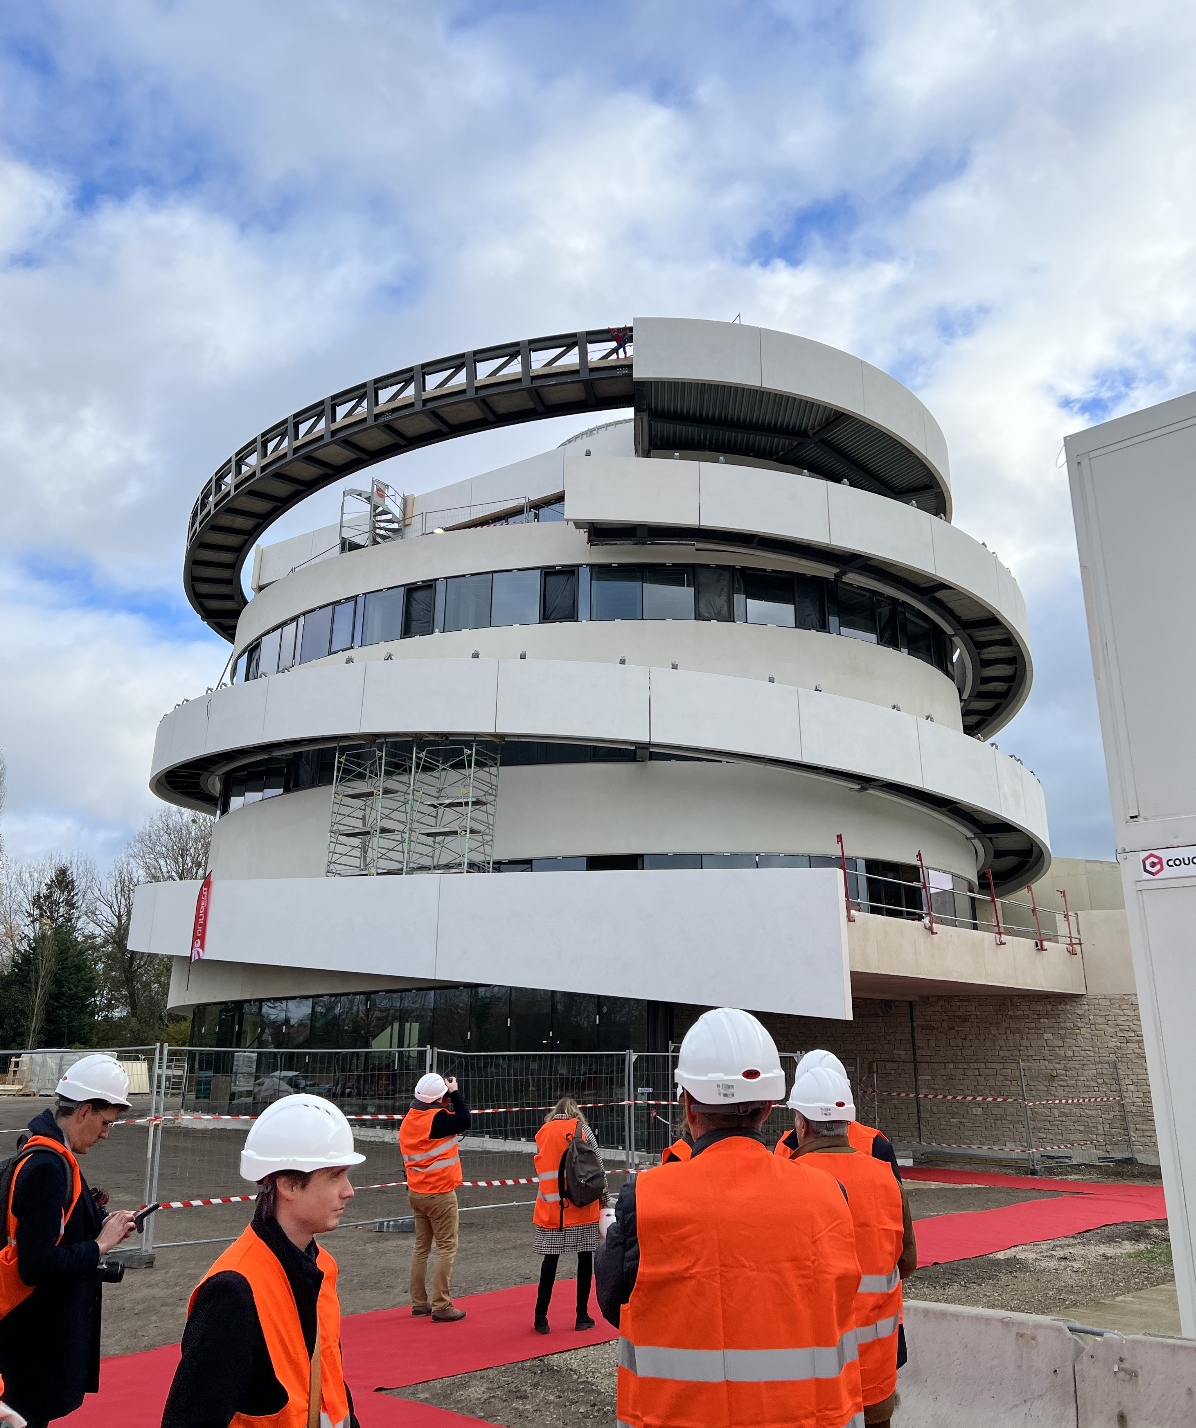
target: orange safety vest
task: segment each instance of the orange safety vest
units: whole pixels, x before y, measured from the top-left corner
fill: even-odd
[[[832,1151],[807,1153],[796,1162],[827,1173],[845,1187],[854,1225],[861,1276],[856,1302],[856,1328],[863,1399],[865,1406],[883,1402],[896,1390],[898,1331],[902,1318],[902,1285],[898,1266],[904,1243],[902,1194],[888,1164],[857,1150],[854,1154]]]
[[[5,1223],[6,1241],[0,1252],[0,1319],[7,1315],[33,1293],[33,1288],[20,1279],[16,1238],[18,1222],[11,1207],[17,1178],[29,1160],[24,1158],[16,1167],[12,1178]],[[23,1146],[20,1153],[38,1149],[48,1149],[58,1153],[66,1160],[71,1170],[72,1184],[69,1206],[62,1212],[56,1244],[61,1241],[67,1223],[74,1211],[82,1192],[82,1178],[76,1158],[64,1144],[52,1138],[34,1135]]]
[[[682,1137],[666,1148],[662,1155],[662,1165],[677,1162],[688,1162],[692,1156],[693,1147],[690,1141]]]
[[[275,1414],[256,1416],[234,1413],[229,1428],[307,1428],[313,1362],[308,1354],[294,1296],[285,1269],[271,1249],[249,1225],[236,1242],[218,1257],[200,1283],[225,1270],[240,1274],[248,1281],[275,1377],[287,1394],[287,1404]],[[316,1263],[324,1275],[317,1302],[321,1428],[347,1428],[349,1413],[340,1348],[341,1314],[336,1290],[337,1262],[322,1247],[318,1247]],[[188,1305],[188,1316],[194,1304],[197,1286]],[[219,1364],[212,1364],[209,1371],[219,1373]]]
[[[560,1198],[558,1178],[560,1164],[569,1144],[578,1132],[577,1118],[551,1120],[543,1124],[536,1135],[537,1150],[535,1157],[538,1186],[533,1215],[533,1223],[546,1228],[557,1229],[598,1222],[601,1206],[598,1200],[584,1206],[575,1206]]]
[[[426,1109],[411,1109],[406,1112],[399,1126],[399,1143],[409,1190],[423,1194],[441,1194],[453,1191],[463,1180],[459,1149],[460,1137],[455,1135],[446,1138],[432,1139],[430,1133],[433,1117],[443,1108],[436,1106]]]
[[[621,1314],[616,1419],[631,1428],[863,1428],[862,1404],[853,1310],[860,1279],[853,1224],[842,1190],[826,1176],[778,1161],[755,1139],[733,1135],[712,1143],[687,1162],[660,1166],[636,1180],[639,1265],[635,1287]]]
[[[882,1134],[879,1130],[862,1124],[855,1120],[848,1123],[847,1138],[852,1147],[870,1156],[875,1139]],[[786,1143],[792,1137],[795,1141],[795,1132],[791,1130],[779,1140],[774,1149],[774,1154],[783,1158],[794,1159],[795,1147]]]

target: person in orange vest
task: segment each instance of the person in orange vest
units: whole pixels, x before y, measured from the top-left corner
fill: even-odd
[[[847,1133],[850,1144],[858,1150],[888,1164],[899,1184],[901,1176],[894,1146],[879,1130],[852,1119]],[[828,1068],[848,1080],[844,1065],[832,1052],[822,1049],[816,1049],[805,1054],[798,1063],[795,1074],[795,1080],[809,1070],[818,1067]],[[794,1131],[790,1131],[776,1145],[775,1154],[791,1159],[797,1152],[797,1143]]]
[[[165,1406],[161,1428],[261,1428],[358,1428],[341,1361],[341,1325],[336,1260],[315,1240],[317,1235],[336,1229],[353,1191],[347,1172],[366,1158],[354,1150],[352,1129],[338,1107],[320,1097],[301,1093],[280,1098],[265,1109],[251,1127],[240,1157],[240,1175],[258,1185],[253,1220],[233,1245],[217,1258],[190,1297],[180,1359]]]
[[[79,1409],[86,1393],[98,1393],[102,1282],[113,1282],[122,1271],[104,1265],[104,1257],[134,1232],[133,1211],[102,1212],[107,1196],[88,1187],[78,1161],[108,1137],[111,1126],[129,1105],[127,1073],[111,1055],[91,1054],[76,1061],[57,1082],[57,1107],[44,1110],[29,1123],[30,1137],[17,1153],[20,1157],[12,1171],[7,1204],[0,1207],[5,1219],[4,1247],[0,1251],[0,1372],[5,1377],[8,1407],[36,1426]]]
[[[829,1067],[812,1066],[796,1078],[788,1103],[794,1114],[798,1148],[792,1163],[822,1171],[845,1188],[854,1226],[861,1277],[856,1299],[855,1318],[865,1424],[888,1428],[896,1402],[899,1330],[902,1317],[902,1282],[917,1266],[917,1248],[906,1193],[883,1164],[849,1143],[847,1131],[855,1113],[848,1080]]]
[[[772,1038],[756,1018],[741,1010],[720,1007],[701,1016],[684,1037],[675,1074],[694,1144],[690,1160],[657,1167],[623,1188],[595,1270],[599,1305],[605,1317],[620,1330],[616,1417],[631,1428],[681,1423],[728,1428],[862,1428],[862,1404],[854,1325],[855,1296],[861,1279],[854,1229],[843,1189],[830,1177],[772,1156],[760,1130],[774,1103],[784,1097],[785,1076]]]
[[[692,1157],[693,1149],[693,1141],[688,1124],[685,1124],[679,1137],[662,1152],[661,1164],[687,1161]]]
[[[578,1262],[575,1329],[582,1332],[595,1326],[588,1309],[594,1254],[599,1245],[599,1219],[606,1202],[605,1192],[590,1204],[576,1207],[560,1195],[560,1166],[570,1142],[578,1136],[597,1153],[598,1147],[594,1135],[575,1100],[567,1096],[560,1098],[537,1132],[535,1162],[538,1188],[533,1213],[535,1229],[534,1249],[542,1260],[534,1323],[535,1331],[544,1335],[551,1331],[547,1315],[561,1253],[576,1253]]]
[[[470,1127],[471,1115],[454,1079],[429,1072],[416,1083],[413,1102],[400,1124],[399,1139],[416,1233],[410,1272],[411,1315],[428,1316],[435,1322],[458,1322],[467,1312],[454,1306],[450,1294],[452,1269],[458,1247],[459,1219],[456,1189],[463,1181],[458,1140]],[[437,1252],[430,1300],[427,1287],[427,1264],[433,1241]]]

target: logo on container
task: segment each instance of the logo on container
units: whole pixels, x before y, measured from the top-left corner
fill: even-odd
[[[1158,853],[1152,852],[1144,855],[1142,859],[1142,866],[1143,872],[1155,878],[1164,871],[1165,865],[1164,860]]]

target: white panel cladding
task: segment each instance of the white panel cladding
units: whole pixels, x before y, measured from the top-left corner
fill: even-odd
[[[990,747],[923,719],[917,724],[923,787],[984,809],[1001,808],[997,769],[998,755]]]
[[[326,967],[333,948],[338,971],[457,982],[489,982],[602,995],[617,987],[623,997],[745,1006],[756,1010],[844,1019],[851,1017],[847,938],[840,877],[834,870],[703,870],[666,873],[604,872],[546,875],[254,880],[213,882],[207,960],[298,967]],[[146,951],[186,955],[195,900],[195,884],[158,884],[137,889],[138,927],[162,928]],[[155,903],[151,919],[140,908],[144,899]]]
[[[864,363],[858,357],[818,342],[770,329],[761,329],[761,386],[778,392],[807,394],[824,403],[850,412],[861,413],[864,409]]]
[[[574,521],[572,507],[586,512],[585,520],[611,521],[620,519],[629,502],[634,502],[642,522],[696,526],[699,521],[699,465],[693,461],[657,462],[650,465],[632,458],[587,457],[579,452],[566,456],[567,478],[565,508],[565,520]]]
[[[878,778],[916,787],[922,786],[917,719],[897,711],[885,710],[831,694],[799,689],[802,762],[834,769],[849,769],[871,778]]]
[[[992,553],[965,533],[946,522],[930,519],[934,549],[934,571],[944,581],[972,593],[992,608],[1001,610],[999,585],[996,570],[997,562]]]
[[[320,666],[270,678],[264,740],[279,742],[368,733],[474,732],[574,740],[646,743],[652,738],[649,671],[646,667],[531,660],[499,660],[496,716],[487,717],[494,678],[491,661],[381,662]],[[800,760],[802,764],[923,788],[918,717],[826,692],[800,689],[799,698]],[[993,809],[1047,843],[1047,827],[1041,790],[1029,771],[1002,754],[995,757],[1000,774],[1001,808]],[[685,671],[693,691],[693,746],[718,752],[726,727],[731,678]],[[172,712],[171,767],[220,750],[208,737],[207,705],[216,706],[238,691],[226,688]],[[418,717],[404,730],[380,683],[366,723],[363,719],[363,678],[367,670],[393,680],[398,699],[406,698],[404,678],[411,679],[411,698],[421,700]],[[752,714],[755,756],[794,761],[793,727],[779,722],[765,746],[766,725]],[[439,696],[416,694],[420,667],[459,665],[458,671],[446,672]],[[760,681],[739,680],[744,710],[761,708],[759,700],[774,697],[759,688]],[[697,715],[708,701],[714,714],[705,734]],[[967,736],[942,727],[941,739],[968,742]],[[966,790],[943,788],[945,795],[969,802]],[[765,685],[782,703],[785,687]],[[478,721],[471,726],[462,725],[467,713]],[[663,718],[679,719],[674,707]],[[1020,801],[1024,817],[1013,811]]]
[[[171,767],[186,758],[193,757],[206,751],[208,743],[208,724],[210,704],[215,695],[204,695],[186,702],[167,715],[160,725],[155,753],[155,774],[163,767]],[[159,745],[164,756],[169,749],[168,762],[158,767],[157,758]],[[220,696],[228,691],[220,690]]]
[[[805,539],[817,544],[832,544],[828,505],[828,483],[778,471],[702,461],[699,465],[700,485],[700,524],[709,528],[750,532],[801,531]],[[572,472],[567,466],[567,511]]]
[[[704,748],[801,762],[802,751],[796,687],[665,669],[651,669],[651,740],[654,744],[684,748]]]
[[[262,678],[232,687],[226,692],[232,697],[222,697],[213,703],[209,716],[208,745],[213,749],[251,746],[261,742],[264,736],[266,708],[272,680]]]
[[[155,734],[155,741],[151,764],[150,777],[152,781],[164,769],[169,767],[176,761],[173,755],[176,731],[179,723],[174,717],[175,710],[161,718]],[[189,756],[190,751],[189,747],[185,756]]]
[[[635,336],[633,366],[635,380],[689,380],[759,387],[761,383],[761,331],[758,327],[697,319],[637,318],[633,319]]]
[[[926,453],[925,407],[910,391],[888,374],[865,362],[862,365],[864,393],[864,415],[872,422],[890,432],[922,455]]]
[[[360,666],[365,672],[360,729],[375,732],[457,732],[493,733],[495,726],[499,660],[460,658],[392,661],[375,660]]]
[[[647,743],[650,737],[648,669],[639,667],[525,660],[500,661],[496,726],[499,733],[588,740]]]
[[[931,529],[936,520],[916,509],[851,487],[822,483],[826,486],[829,511],[830,544],[843,550],[854,552],[866,551],[873,555],[922,571],[934,570],[934,550]]]
[[[268,693],[262,736],[267,743],[308,738],[314,728],[325,734],[350,734],[360,730],[365,666],[340,664],[297,670],[267,679]]]
[[[209,867],[216,880],[291,877],[324,877],[327,869],[330,822],[331,789],[327,786],[300,790],[254,802],[221,816],[213,829]]]

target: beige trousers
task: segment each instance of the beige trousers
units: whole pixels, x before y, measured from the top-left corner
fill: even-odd
[[[431,1299],[433,1313],[451,1306],[450,1284],[453,1264],[457,1250],[459,1220],[456,1190],[439,1194],[422,1194],[409,1191],[409,1202],[415,1219],[415,1240],[410,1271],[410,1294],[413,1307],[427,1305],[429,1301],[426,1280],[429,1255],[434,1241],[436,1250]]]

